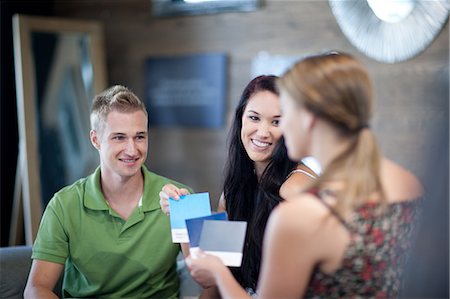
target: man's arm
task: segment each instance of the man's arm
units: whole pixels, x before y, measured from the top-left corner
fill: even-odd
[[[56,263],[40,260],[35,259],[32,264],[30,272],[24,293],[24,299],[35,298],[59,298],[52,292],[63,270],[64,266],[63,264]]]

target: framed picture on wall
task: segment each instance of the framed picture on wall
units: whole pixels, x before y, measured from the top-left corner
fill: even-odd
[[[200,127],[217,128],[222,127],[224,123],[225,106],[227,85],[227,58],[225,53],[207,53],[203,54],[196,54],[176,56],[152,56],[147,59],[146,68],[146,104],[149,115],[149,124],[155,126]]]
[[[250,12],[259,9],[262,5],[262,0],[151,0],[151,15],[157,17],[167,17],[187,15],[198,15],[213,14],[231,12]]]

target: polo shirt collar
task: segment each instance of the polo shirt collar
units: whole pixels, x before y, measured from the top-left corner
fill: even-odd
[[[99,165],[94,172],[94,173],[87,177],[86,186],[85,184],[84,204],[87,208],[95,210],[110,210],[101,189],[100,176],[101,170]]]
[[[144,175],[144,189],[142,205],[142,211],[146,212],[159,209],[161,208],[159,202],[159,193],[162,187],[160,183],[159,184],[160,177],[154,173],[150,172],[144,164],[142,167],[142,172]]]
[[[98,166],[94,172],[94,173],[87,177],[86,185],[85,190],[84,203],[85,207],[90,209],[97,210],[109,210],[109,207],[104,196],[102,192],[100,180],[100,166]],[[156,178],[155,174],[150,172],[145,165],[142,165],[141,170],[144,176],[144,191],[142,199],[142,210],[145,212],[160,209],[159,200],[159,190],[155,190],[158,188],[158,184],[154,184]]]

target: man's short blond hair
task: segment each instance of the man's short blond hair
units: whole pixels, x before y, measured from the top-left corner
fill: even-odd
[[[126,87],[119,85],[115,85],[98,94],[93,100],[90,117],[91,127],[92,130],[99,131],[102,129],[108,115],[111,111],[115,111],[127,113],[134,112],[140,110],[144,112],[147,117],[148,115],[145,105],[134,93]]]

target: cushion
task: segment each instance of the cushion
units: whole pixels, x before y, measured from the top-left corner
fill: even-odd
[[[0,248],[0,268],[1,272],[0,279],[0,298],[22,298],[31,265],[31,246],[16,246],[12,247],[4,247]]]

